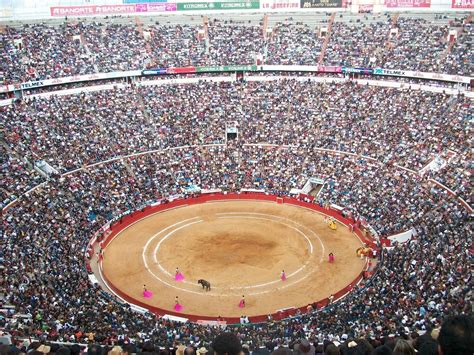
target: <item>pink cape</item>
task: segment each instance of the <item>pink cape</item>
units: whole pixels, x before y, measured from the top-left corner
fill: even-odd
[[[184,279],[184,275],[180,272],[179,272],[175,274],[175,281],[183,281]]]
[[[174,305],[174,310],[178,312],[182,311],[183,307],[181,304],[177,303]]]
[[[284,281],[286,280],[286,276],[284,272],[281,276],[281,280]]]
[[[151,298],[153,295],[153,293],[151,291],[145,290],[143,292],[143,297],[147,298]]]
[[[243,300],[242,299],[239,303],[238,307],[240,308],[244,308],[245,306],[245,301]]]
[[[329,262],[332,263],[336,260],[335,259],[333,255],[330,255],[329,258]]]

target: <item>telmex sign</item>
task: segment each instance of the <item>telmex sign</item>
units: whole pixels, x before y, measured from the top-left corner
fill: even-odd
[[[402,76],[406,76],[406,72],[402,70],[395,70],[379,68],[375,68],[377,69],[374,69],[374,74],[379,75],[387,75]]]
[[[36,82],[32,82],[22,83],[21,85],[21,89],[28,89],[32,88],[41,87],[45,85],[46,84],[42,81],[34,81]]]

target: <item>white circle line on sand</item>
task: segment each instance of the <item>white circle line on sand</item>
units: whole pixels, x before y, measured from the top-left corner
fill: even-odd
[[[142,254],[142,257],[145,267],[150,274],[159,281],[164,284],[172,288],[180,290],[186,292],[195,294],[202,295],[202,292],[200,292],[184,289],[171,284],[157,276],[149,267],[146,259],[145,252],[146,248],[151,240],[149,240],[144,248],[144,250]],[[176,230],[187,227],[194,224],[203,222],[201,221],[203,220],[199,220],[197,221],[191,222],[184,225],[170,232],[170,234],[173,234]],[[154,237],[155,237],[160,234],[163,233],[164,230],[172,228],[176,225],[183,223],[185,221],[181,221],[173,225],[168,227],[160,231],[153,236]],[[190,219],[190,220],[198,218],[199,217],[197,217]]]
[[[198,219],[200,217],[194,217],[189,219],[183,220],[165,228],[154,235],[148,241],[145,246],[142,256],[145,267],[150,274],[156,279],[165,285],[171,288],[185,292],[200,295],[215,297],[240,297],[241,292],[229,294],[214,294],[207,292],[198,292],[178,287],[173,284],[171,284],[157,276],[151,271],[146,260],[145,253],[146,249],[152,241],[153,238],[174,227],[187,221]],[[278,287],[273,289],[256,292],[247,293],[248,296],[252,296],[257,295],[271,293],[276,291],[285,289],[299,283],[309,277],[314,271],[290,283],[285,282],[285,286]],[[310,229],[290,219],[284,217],[272,215],[248,212],[231,212],[228,214],[234,214],[239,213],[246,214],[265,215],[291,221],[295,224],[308,230],[317,237],[321,244],[324,252],[324,245],[318,235]],[[153,215],[165,212],[165,211],[156,212],[151,215],[137,221],[128,226],[114,237],[116,237],[121,234],[124,230]],[[225,213],[217,213],[220,214],[227,214]],[[185,207],[184,205],[179,207]]]
[[[145,267],[150,274],[155,278],[166,285],[179,290],[191,293],[203,295],[202,293],[178,287],[163,280],[154,273],[150,268],[146,259],[146,251],[149,245],[154,239],[165,231],[177,226],[187,221],[188,221],[200,218],[201,217],[193,217],[193,218],[181,221],[178,222],[158,232],[150,238],[143,249],[142,256]],[[280,282],[281,282],[281,279],[258,285],[240,287],[226,288],[229,290],[240,290],[261,287]],[[276,221],[298,231],[300,233],[309,241],[312,251],[313,249],[312,244],[303,232],[300,231],[296,228],[280,221],[274,219],[258,217],[243,216],[241,217],[247,218],[262,219],[267,220]],[[162,239],[161,239],[159,244],[172,235],[178,230],[185,228],[197,223],[200,223],[204,220],[198,220],[198,221],[187,223],[173,230]],[[303,277],[276,289],[277,290],[284,289],[302,281],[310,275],[308,273]],[[309,264],[308,260],[302,267],[288,276],[289,278],[304,269]],[[264,291],[250,293],[247,295],[254,295],[263,294],[275,291],[276,290],[266,290]],[[222,294],[218,295],[210,294],[213,296],[238,296],[241,292],[234,294]],[[170,276],[172,275],[168,272],[157,262],[159,268],[163,272]],[[220,218],[234,218],[239,216],[225,216]],[[195,283],[186,282],[191,285]],[[266,215],[268,216],[277,217],[272,215]],[[213,287],[214,289],[218,289],[218,287]],[[156,247],[154,251],[158,251]]]
[[[161,230],[153,235],[147,242],[143,248],[142,254],[142,258],[145,258],[145,254],[148,247],[151,242],[158,236],[164,232],[175,227],[176,226],[182,223],[197,219],[200,217],[194,217],[192,218],[183,220],[175,223]],[[122,232],[118,233],[121,234]]]
[[[195,291],[182,288],[175,285],[169,283],[163,280],[152,271],[148,265],[146,257],[142,252],[142,256],[145,267],[150,274],[159,281],[164,284],[168,286],[177,290],[194,294],[202,295],[219,297],[223,296],[226,297],[235,296],[239,296],[242,292],[238,292],[231,294],[220,294],[204,293]],[[202,219],[197,221],[188,223],[177,228],[169,233],[168,232],[168,236],[171,235],[178,230],[182,228],[188,227],[191,225],[202,222]],[[309,276],[309,273],[303,277],[294,281],[293,283],[286,284],[285,286],[275,289],[278,290],[284,289],[293,285],[300,282]],[[262,294],[273,292],[276,290],[274,289],[270,289],[272,290],[268,290],[257,292],[248,293],[249,296],[257,295]],[[184,222],[182,220],[174,225],[178,225]],[[155,234],[155,236],[161,234],[163,230]],[[168,229],[172,228],[174,226],[169,226]],[[242,290],[242,287],[237,289]],[[194,219],[198,217],[192,218]]]
[[[152,213],[144,217],[140,218],[119,231],[116,235],[114,235],[112,239],[108,242],[106,246],[105,245],[104,254],[105,254],[107,246],[108,246],[120,235],[126,230],[139,223],[158,214],[164,213],[168,211],[180,208],[181,208],[189,206],[186,204],[184,205],[178,206],[163,210]],[[198,217],[194,217],[193,219],[197,218]],[[182,222],[177,222],[180,223]]]
[[[269,218],[249,216],[242,216],[235,215],[231,216],[223,216],[217,218],[244,218],[257,219],[277,222],[286,226],[294,230],[299,233],[305,238],[309,245],[310,253],[311,255],[314,249],[313,245],[307,236],[301,231],[297,228],[281,221]],[[158,251],[162,243],[176,232],[181,229],[191,226],[191,225],[195,223],[189,223],[185,225],[177,228],[169,233],[160,240],[156,246],[153,252],[153,258],[155,262],[162,272],[170,277],[173,277],[171,273],[166,270],[160,263],[157,258]],[[252,289],[253,288],[263,287],[280,282],[280,279],[264,283],[255,285],[238,287],[226,287],[227,289],[232,290]],[[288,275],[288,279],[289,278],[302,271],[310,263],[307,260],[300,268]],[[193,285],[195,283],[184,280],[181,282],[189,285]],[[162,232],[162,230],[153,236],[153,239]],[[219,289],[220,287],[214,286],[215,289]],[[146,246],[147,248],[149,243],[148,242]]]
[[[279,223],[288,227],[294,230],[299,233],[305,238],[309,245],[310,254],[313,254],[313,245],[309,238],[301,231],[297,228],[281,221],[270,218],[258,217],[250,216],[246,215],[242,216],[236,215],[230,216],[221,216],[217,218],[239,218],[256,219],[272,221]],[[177,231],[193,224],[187,224],[180,227],[169,233],[164,237],[160,241],[156,246],[153,253],[155,262],[161,271],[170,277],[173,277],[171,273],[164,269],[157,259],[158,250],[163,242]],[[282,281],[279,279],[271,281],[264,283],[255,285],[238,287],[227,287],[227,289],[232,290],[236,290],[249,289],[263,287],[280,282]],[[288,279],[289,278],[300,272],[308,266],[309,260],[300,267],[300,268],[288,275]],[[195,283],[184,280],[183,279],[182,283],[192,285]],[[219,289],[219,287],[214,286],[215,289]]]
[[[180,230],[188,227],[194,225],[194,224],[203,222],[203,220],[199,220],[195,222],[188,223],[173,230],[164,236],[157,244],[157,245],[154,250],[154,259],[161,271],[171,277],[172,277],[172,274],[162,267],[162,266],[157,259],[156,255],[162,243],[176,232]],[[191,284],[190,282],[184,281],[182,282]]]
[[[325,254],[325,247],[319,235],[315,232],[306,226],[303,225],[291,219],[285,217],[267,214],[262,213],[250,212],[224,212],[222,213],[217,213],[217,215],[230,215],[239,214],[256,215],[271,216],[280,219],[292,222],[293,223],[301,228],[307,229],[310,233],[314,235],[321,245],[322,249],[322,254],[320,260],[321,263]]]

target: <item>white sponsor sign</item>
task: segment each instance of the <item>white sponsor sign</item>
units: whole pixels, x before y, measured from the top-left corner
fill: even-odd
[[[295,9],[299,9],[300,7],[300,1],[298,0],[262,0],[260,5],[261,9],[268,10],[282,10]]]
[[[374,75],[397,76],[401,77],[418,78],[423,79],[456,82],[470,84],[471,78],[466,76],[452,75],[439,73],[425,72],[414,71],[406,70],[390,69],[380,68],[375,68],[373,72]]]
[[[104,73],[100,73],[84,75],[80,75],[68,77],[64,77],[60,78],[26,82],[21,84],[18,88],[24,89],[28,89],[35,88],[52,85],[58,85],[71,83],[78,82],[98,80],[118,78],[125,77],[138,76],[142,75],[140,70],[134,70],[132,71],[124,71]],[[14,85],[7,85],[3,86],[0,86],[0,93],[8,92],[15,90]]]

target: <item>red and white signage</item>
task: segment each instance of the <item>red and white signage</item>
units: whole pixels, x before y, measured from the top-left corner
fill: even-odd
[[[107,5],[73,6],[61,6],[51,7],[50,10],[51,16],[55,17],[74,16],[103,15],[129,14],[132,13],[155,12],[163,12],[176,11],[177,9],[176,3],[148,3],[144,4],[114,5]]]
[[[473,9],[474,7],[474,0],[452,0],[452,8],[461,9]]]
[[[431,4],[431,0],[385,0],[385,3],[386,7],[393,8],[430,8]]]
[[[359,7],[359,13],[365,13],[372,12],[374,7],[374,5],[372,4],[360,4]]]

